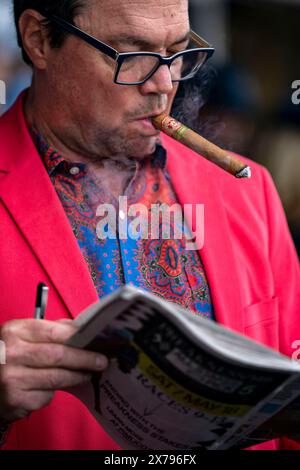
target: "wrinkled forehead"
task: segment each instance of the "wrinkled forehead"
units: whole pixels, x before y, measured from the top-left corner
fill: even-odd
[[[150,43],[155,39],[158,47],[175,42],[188,33],[189,27],[188,0],[91,0],[78,20],[81,27],[89,29],[94,34],[104,40],[109,40],[118,36],[125,37],[129,34],[138,38],[149,39]]]

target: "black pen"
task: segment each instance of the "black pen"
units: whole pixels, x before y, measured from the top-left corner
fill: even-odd
[[[46,307],[47,306],[48,294],[49,289],[44,283],[40,283],[37,287],[36,302],[35,308],[34,319],[44,319],[45,315]]]

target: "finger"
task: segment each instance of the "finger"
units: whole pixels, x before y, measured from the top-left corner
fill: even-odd
[[[3,325],[1,329],[1,336],[3,340],[10,340],[13,338],[19,338],[25,341],[32,342],[57,343],[62,344],[72,336],[77,331],[77,327],[71,322],[66,323],[41,320],[30,320],[20,320],[9,322]]]
[[[48,405],[52,400],[54,396],[54,391],[44,391],[34,390],[32,391],[24,392],[22,398],[22,404],[25,409],[29,412],[37,411],[38,410]]]
[[[62,369],[32,369],[20,368],[22,369],[23,385],[23,390],[32,391],[54,391],[72,387],[87,383],[91,380],[92,375],[88,373],[73,371]]]
[[[55,391],[26,391],[23,390],[19,391],[15,391],[11,392],[5,401],[5,410],[1,415],[6,421],[11,422],[24,418],[31,412],[38,410],[43,407],[50,403],[54,396]]]
[[[107,368],[108,364],[108,359],[99,353],[73,348],[59,344],[53,343],[30,343],[22,341],[13,348],[8,348],[6,360],[8,365],[10,364],[21,365],[33,368],[60,368],[74,370],[101,371]]]
[[[73,320],[69,319],[60,319],[62,320],[57,320],[57,323],[69,325],[73,323]]]

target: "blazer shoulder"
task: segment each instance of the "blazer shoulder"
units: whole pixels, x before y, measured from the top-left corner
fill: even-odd
[[[259,220],[263,223],[267,223],[268,217],[268,206],[275,201],[279,201],[278,193],[269,171],[262,165],[242,156],[234,154],[240,158],[245,164],[251,167],[252,176],[248,179],[241,179],[237,178],[203,157],[179,143],[168,137],[167,139],[163,138],[163,143],[167,149],[168,159],[168,167],[171,174],[172,180],[186,178],[189,183],[189,188],[195,192],[199,188],[205,188],[205,191],[213,198],[220,197],[220,202],[229,217],[234,218],[238,217],[244,219],[246,213],[254,219]]]
[[[189,172],[182,173],[193,177],[200,178],[204,175],[209,178],[214,178],[223,188],[223,186],[236,189],[243,182],[247,181],[247,179],[240,179],[235,177],[216,165],[194,151],[188,148],[181,143],[170,138],[169,136],[163,135],[163,144],[167,151],[170,166],[180,168],[184,167]],[[262,165],[248,158],[229,151],[228,153],[237,157],[243,162],[251,168],[252,177],[248,180],[252,183],[248,188],[256,187],[262,184],[263,179],[269,174],[268,170]]]
[[[25,119],[23,108],[24,91],[17,99],[15,103],[0,117],[0,170],[5,171],[9,170],[17,164],[18,159],[22,158],[22,156],[32,146],[32,142],[30,136]]]

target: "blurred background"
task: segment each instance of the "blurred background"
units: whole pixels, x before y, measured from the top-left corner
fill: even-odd
[[[300,254],[300,105],[292,104],[292,83],[296,80],[300,80],[300,0],[190,0],[192,28],[216,48],[216,53],[202,80],[202,85],[206,101],[197,115],[197,122],[194,127],[201,127],[205,135],[226,148],[246,156],[266,166],[272,174],[281,197],[298,252]],[[8,108],[21,90],[29,85],[31,76],[30,69],[23,65],[17,45],[12,15],[11,0],[1,0],[0,9],[0,79],[6,83],[6,105],[0,104],[0,115]]]

